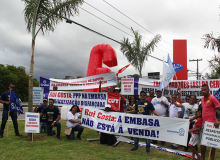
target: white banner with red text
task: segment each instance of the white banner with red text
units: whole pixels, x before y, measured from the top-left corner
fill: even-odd
[[[199,98],[202,98],[201,87],[203,84],[207,84],[209,86],[211,95],[214,95],[220,87],[220,79],[211,79],[207,80],[185,80],[171,81],[169,84],[170,95],[171,94],[176,94],[177,92],[177,88],[180,87],[182,91],[182,96],[184,97],[187,95],[196,95],[198,99]],[[138,94],[143,90],[148,93],[149,93],[150,90],[154,90],[155,91],[159,88],[160,84],[161,81],[159,80],[150,79],[138,78],[133,78],[134,80],[134,85],[135,86],[130,86],[130,89],[132,89],[132,87],[134,87],[134,94]],[[167,96],[168,96],[169,92],[167,86],[164,90],[164,95]],[[124,88],[123,87],[121,92],[123,93],[127,91],[123,91]],[[128,86],[127,86],[126,90],[130,90],[128,88],[129,86]],[[133,79],[131,78],[130,78],[128,79]]]
[[[102,87],[105,87],[117,85],[117,80],[116,75],[114,72],[110,72],[110,73],[101,74],[87,77],[76,79],[57,79],[44,77],[40,77],[40,87],[44,87],[44,90],[53,90],[53,87],[56,86],[59,88],[56,90],[77,90],[88,89],[99,88],[99,81],[103,80],[102,85]]]
[[[70,91],[50,91],[48,95],[48,99],[52,98],[54,101],[54,105],[60,105],[58,106],[65,105],[78,105],[81,109],[81,107],[85,107],[87,106],[102,109],[104,109],[106,104],[110,104],[112,108],[110,109],[115,110],[119,110],[120,102],[119,97],[120,99],[120,95],[119,93],[109,92],[88,92]]]
[[[201,141],[201,145],[207,146],[215,148],[220,148],[220,131],[219,126],[217,129],[214,125],[214,123],[208,122],[206,121],[204,125],[202,138]]]
[[[115,112],[106,112],[102,110],[95,108],[88,107],[84,107],[82,111],[82,125],[88,128],[98,131],[102,132],[116,135],[120,135],[132,137],[137,137],[141,138],[157,140],[169,142],[186,146],[187,144],[188,133],[189,125],[189,120],[185,119],[171,118],[136,114],[130,114]]]

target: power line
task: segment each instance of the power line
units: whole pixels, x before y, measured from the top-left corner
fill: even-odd
[[[150,33],[154,35],[155,35],[155,34],[151,32],[147,29],[145,28],[141,25],[126,15],[116,8],[104,0],[102,0],[106,3],[119,12],[132,21],[136,24]],[[164,42],[172,46],[172,45],[167,42],[163,40]]]
[[[118,21],[105,13],[96,8],[90,4],[86,2],[85,3],[94,9],[98,11],[111,19],[116,22],[128,29],[131,30],[130,28]],[[159,46],[170,51],[172,50],[165,48],[167,47],[164,47],[159,44],[157,45]],[[142,35],[142,37],[143,37],[149,41],[150,43],[150,39]],[[84,8],[84,10],[85,10],[85,9]],[[96,17],[97,17],[97,16],[96,15]]]
[[[99,17],[86,10],[81,7],[78,8],[80,8],[86,12],[90,14],[104,22],[119,30],[125,33],[134,38],[136,38],[132,35],[131,35],[128,33],[124,31],[113,25]],[[161,49],[157,48],[157,49],[162,51],[166,53],[167,53],[167,52]],[[143,37],[143,36],[142,35],[142,37]]]
[[[156,35],[150,31],[149,30],[145,28],[141,25],[129,17],[119,10],[109,3],[107,1],[103,0],[103,1],[113,8],[126,17],[136,24],[150,33],[154,35]],[[162,41],[164,42],[172,46],[174,46],[169,43],[163,40]],[[195,57],[195,56],[188,54],[189,55]],[[163,47],[163,48],[167,49],[164,47]],[[162,46],[161,45],[161,47],[162,47]],[[196,56],[196,58],[197,58],[197,57]]]
[[[104,37],[111,40],[116,42],[117,43],[122,44],[122,43],[109,37],[104,35],[89,28],[83,25],[76,22],[65,17],[63,18],[66,19],[66,23],[68,23],[72,24],[73,23],[82,27],[85,29],[86,29],[92,32]]]
[[[86,12],[94,16],[104,22],[119,30],[131,36],[131,37],[135,37],[126,32],[113,25],[102,19],[97,16],[86,10],[81,7],[78,8],[80,8]]]

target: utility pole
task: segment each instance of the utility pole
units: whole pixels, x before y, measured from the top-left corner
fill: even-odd
[[[194,60],[195,59],[191,60],[188,61],[197,61],[197,81],[199,78],[198,66],[198,62],[201,61],[202,61],[202,59],[198,59]]]

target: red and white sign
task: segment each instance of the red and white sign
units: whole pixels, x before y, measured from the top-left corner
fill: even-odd
[[[121,94],[124,95],[134,95],[134,78],[122,78],[121,81]]]
[[[25,133],[40,133],[40,114],[38,113],[26,112],[25,115]]]
[[[112,110],[119,110],[119,103],[120,105],[119,98],[120,97],[119,93],[109,92],[92,92],[66,91],[50,91],[48,95],[48,99],[52,98],[54,101],[54,105],[62,106],[63,105],[77,105],[80,107],[87,107],[85,106],[92,107],[102,109],[104,109],[106,104],[110,104],[112,106]]]
[[[119,110],[120,102],[120,93],[110,92],[108,92],[108,95],[107,104],[110,104],[111,106],[111,110]]]

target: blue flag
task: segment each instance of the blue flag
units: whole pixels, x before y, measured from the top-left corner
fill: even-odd
[[[23,114],[23,112],[22,103],[20,99],[17,95],[13,90],[10,90],[10,98],[11,106],[9,106],[9,111],[12,112],[17,112]]]
[[[214,98],[215,96],[218,100],[220,97],[220,87],[216,93],[215,92]]]
[[[176,71],[174,72],[178,72],[184,69],[183,65],[180,65],[182,64],[172,62],[174,70]]]

